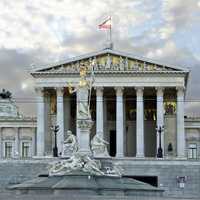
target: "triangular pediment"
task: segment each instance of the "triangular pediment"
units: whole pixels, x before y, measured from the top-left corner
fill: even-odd
[[[50,65],[35,69],[33,72],[46,73],[78,73],[80,68],[81,63],[86,65],[84,66],[90,66],[92,65],[95,72],[130,72],[183,72],[187,72],[184,70],[176,67],[163,64],[156,62],[143,58],[142,58],[121,52],[116,51],[108,49],[101,51],[77,57],[72,58],[62,62],[51,64]]]

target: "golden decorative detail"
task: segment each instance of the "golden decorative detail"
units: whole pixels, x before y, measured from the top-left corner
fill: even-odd
[[[83,78],[85,77],[87,73],[87,69],[86,69],[85,65],[82,64],[80,67],[80,77]]]
[[[107,60],[107,56],[100,56],[102,57],[98,57],[97,60],[99,64],[105,65]]]
[[[89,84],[87,80],[86,79],[88,67],[86,67],[84,63],[81,63],[80,68],[80,79],[78,87],[84,87],[88,85]],[[74,93],[76,90],[76,88],[72,86],[72,84],[70,82],[66,85],[68,85],[68,90],[70,94]]]
[[[74,90],[74,88],[73,88],[71,83],[69,81],[68,86],[68,90],[70,94],[72,94]]]
[[[119,64],[119,57],[115,56],[112,56],[113,64]]]
[[[166,114],[175,114],[176,112],[176,102],[172,101],[166,101],[168,102],[164,102],[165,115]]]
[[[55,108],[57,107],[56,104],[56,96],[52,94],[50,97],[50,112],[51,114],[55,114],[57,109]]]

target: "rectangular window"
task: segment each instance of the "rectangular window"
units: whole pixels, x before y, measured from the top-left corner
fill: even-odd
[[[188,158],[191,159],[197,159],[197,144],[189,144],[188,153]]]
[[[29,157],[29,153],[30,147],[29,142],[22,142],[22,158],[26,158]]]
[[[12,148],[12,142],[5,142],[5,158],[11,158],[12,156],[12,150],[13,146]]]

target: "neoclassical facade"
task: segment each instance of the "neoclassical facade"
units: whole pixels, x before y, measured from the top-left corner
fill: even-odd
[[[57,135],[58,149],[59,153],[62,152],[63,143],[66,137],[67,130],[71,130],[79,138],[79,133],[76,124],[76,112],[77,108],[76,95],[68,93],[68,87],[69,83],[74,87],[78,84],[79,78],[79,70],[80,64],[84,64],[88,69],[88,80],[92,72],[93,82],[93,86],[91,92],[90,108],[94,125],[91,134],[91,138],[96,134],[101,134],[103,138],[109,142],[108,149],[110,155],[114,157],[135,157],[139,158],[152,157],[156,157],[158,148],[160,142],[163,151],[164,157],[185,158],[187,149],[184,122],[184,99],[189,71],[180,68],[159,63],[153,61],[110,49],[100,51],[66,60],[62,62],[40,67],[36,67],[31,70],[31,74],[35,80],[35,84],[37,95],[37,146],[36,151],[38,156],[52,155],[52,149],[54,145],[54,135],[51,130],[51,126],[55,125],[59,125],[59,131]],[[157,129],[163,126],[163,131],[159,135]]]
[[[18,108],[13,100],[9,98],[0,98],[0,159],[13,159],[11,158],[20,159],[28,159],[36,155],[36,129],[37,125],[36,118],[30,117],[26,117],[19,113],[19,112]]]

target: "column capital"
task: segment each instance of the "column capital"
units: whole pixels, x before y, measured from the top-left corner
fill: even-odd
[[[63,96],[64,92],[64,87],[56,87],[55,89],[57,93],[57,96]]]
[[[137,96],[142,96],[143,94],[144,87],[136,86],[138,87],[135,87],[136,92]]]
[[[124,88],[122,87],[115,87],[117,97],[118,96],[122,96],[123,94],[123,92]]]
[[[143,86],[138,86],[134,87],[136,91],[141,90],[142,90],[143,92],[144,88]]]
[[[164,91],[165,89],[166,88],[162,86],[158,86],[154,88],[157,90],[155,91]]]
[[[163,95],[165,88],[163,87],[155,87],[155,88],[157,92],[157,96],[163,96]]]
[[[42,87],[35,87],[35,92],[36,92],[38,96],[43,96],[44,94],[44,88]]]
[[[184,93],[185,89],[185,87],[183,86],[178,86],[177,88],[176,86],[177,93]]]
[[[103,96],[103,89],[105,88],[101,87],[96,87],[94,88],[96,91],[96,96]]]

